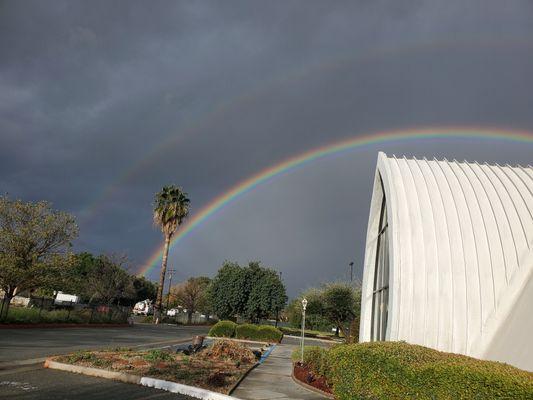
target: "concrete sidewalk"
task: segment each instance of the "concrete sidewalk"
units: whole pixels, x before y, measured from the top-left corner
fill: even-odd
[[[246,377],[231,395],[244,400],[286,399],[299,400],[322,400],[328,398],[304,388],[294,382],[291,377],[292,371],[292,364],[291,357],[292,351],[298,346],[287,344],[281,344],[276,346],[265,362],[257,367]]]

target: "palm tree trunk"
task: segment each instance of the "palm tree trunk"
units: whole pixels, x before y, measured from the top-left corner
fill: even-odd
[[[162,302],[164,286],[164,282],[166,274],[168,256],[170,241],[170,235],[165,235],[165,241],[161,267],[159,284],[157,294],[156,304],[154,316],[154,323],[158,323],[161,317],[162,307]]]

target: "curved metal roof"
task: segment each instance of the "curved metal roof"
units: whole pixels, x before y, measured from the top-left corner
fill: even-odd
[[[363,288],[363,306],[361,340],[369,340],[369,327],[372,277],[375,263],[375,227],[383,194],[385,195],[389,220],[389,246],[391,275],[387,340],[404,340],[447,351],[480,356],[487,352],[493,339],[520,297],[533,272],[533,167],[492,165],[473,162],[390,157],[379,153],[368,231]]]

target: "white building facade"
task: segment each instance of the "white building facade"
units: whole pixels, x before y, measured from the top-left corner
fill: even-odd
[[[533,167],[491,165],[466,162],[397,158],[379,152],[368,226],[363,282],[360,341],[404,341],[448,352],[465,354],[478,358],[502,361],[533,372]]]

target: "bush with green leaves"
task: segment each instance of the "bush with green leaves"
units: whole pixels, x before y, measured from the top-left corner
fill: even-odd
[[[235,332],[237,324],[231,321],[225,320],[216,323],[209,331],[208,335],[214,337],[226,337],[230,338],[235,336]]]
[[[235,338],[243,339],[258,340],[259,332],[258,326],[253,324],[241,324],[236,326],[235,331]]]
[[[327,377],[328,373],[328,353],[330,349],[328,348],[316,346],[305,346],[304,351],[304,363],[311,371],[317,375],[323,376]],[[292,358],[293,362],[299,362],[301,359],[301,351],[299,347],[292,354]]]
[[[343,400],[368,399],[501,399],[533,399],[533,373],[523,371],[506,364],[490,361],[480,360],[457,354],[446,353],[416,345],[411,345],[404,342],[374,342],[336,346],[327,352],[327,367],[324,372],[328,382],[332,387],[336,399]],[[320,358],[312,353],[308,356],[314,360]]]
[[[127,314],[119,311],[112,311],[104,313],[93,311],[89,309],[73,310],[69,311],[65,309],[48,310],[44,309],[40,311],[38,308],[11,307],[8,312],[7,317],[1,323],[14,324],[65,323],[127,323]]]
[[[236,327],[235,333],[235,337],[241,339],[245,339],[261,341],[274,342],[280,342],[284,334],[278,329],[270,325],[241,324]]]
[[[258,332],[260,339],[261,340],[263,340],[280,343],[283,337],[283,333],[278,329],[273,326],[269,325],[260,325],[258,328]]]

